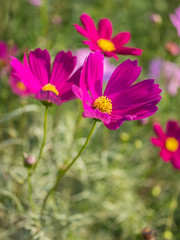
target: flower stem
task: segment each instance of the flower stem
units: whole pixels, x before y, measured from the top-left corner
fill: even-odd
[[[44,135],[42,143],[38,157],[36,163],[32,168],[31,175],[32,175],[37,167],[37,166],[39,163],[42,156],[44,146],[46,141],[47,127],[47,119],[48,111],[48,107],[47,105],[45,109],[44,122]]]
[[[29,186],[28,190],[29,200],[29,204],[32,210],[34,209],[34,204],[32,196],[32,190],[31,177],[31,173],[29,169],[28,170],[28,188]]]
[[[79,157],[84,150],[88,143],[94,131],[97,121],[95,120],[91,130],[84,144],[81,148],[78,153],[70,163],[65,167],[60,169],[57,175],[56,181],[52,188],[49,191],[45,197],[43,201],[42,207],[41,210],[41,217],[42,215],[46,205],[46,203],[51,194],[54,192],[61,181],[63,177],[66,173],[71,167]]]

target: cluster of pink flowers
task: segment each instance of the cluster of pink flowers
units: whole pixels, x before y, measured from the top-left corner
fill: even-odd
[[[158,79],[162,78],[164,80],[165,87],[169,93],[169,94],[173,96],[176,95],[180,86],[180,67],[178,67],[175,63],[163,60],[164,59],[156,58],[158,59],[154,59],[150,62],[149,73],[150,77]]]

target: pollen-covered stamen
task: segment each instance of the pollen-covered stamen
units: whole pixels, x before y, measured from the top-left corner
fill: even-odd
[[[107,113],[111,114],[112,110],[112,100],[108,99],[106,96],[102,96],[98,98],[94,101],[93,106],[93,107],[97,109],[103,113]]]
[[[99,39],[97,42],[98,45],[103,51],[110,52],[115,50],[115,47],[113,43],[109,40],[103,39]]]
[[[59,92],[53,84],[49,83],[45,85],[42,89],[44,91],[51,91],[55,93],[57,95],[59,95]]]
[[[26,90],[26,86],[21,82],[18,82],[16,85],[19,90],[24,91]]]
[[[177,151],[177,150],[179,146],[179,144],[177,140],[173,137],[168,137],[165,142],[165,146],[168,151],[173,152]]]

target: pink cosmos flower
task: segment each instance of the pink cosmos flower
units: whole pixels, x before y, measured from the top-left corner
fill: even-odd
[[[179,55],[180,51],[180,48],[176,43],[172,42],[166,42],[165,44],[165,48],[171,55],[175,56]]]
[[[20,81],[16,78],[18,77],[14,77],[13,74],[14,73],[12,73],[9,78],[9,85],[11,88],[12,92],[20,97],[24,97],[31,96],[32,94],[30,90]]]
[[[127,55],[141,55],[142,51],[141,49],[126,47],[123,46],[128,43],[130,41],[131,35],[129,32],[122,32],[118,33],[115,37],[112,38],[112,30],[113,32],[112,24],[109,19],[105,18],[100,20],[98,24],[98,30],[97,30],[93,20],[90,16],[84,13],[80,16],[80,18],[82,23],[84,27],[84,28],[76,24],[74,24],[75,27],[78,32],[90,40],[83,41],[84,44],[89,45],[89,46],[92,51],[99,50],[105,55],[108,57],[113,57],[118,60],[118,58],[116,54]]]
[[[79,50],[75,51],[75,56],[77,56],[77,62],[76,69],[77,69],[83,65],[85,59],[91,52],[91,51],[85,48],[81,48],[83,49],[77,49]],[[103,81],[106,82],[108,81],[113,71],[115,70],[116,66],[110,63],[110,62],[108,58],[104,58],[104,70]]]
[[[178,122],[174,121],[168,121],[166,125],[166,131],[165,133],[160,125],[161,124],[155,123],[154,126],[154,130],[157,135],[157,138],[153,137],[152,136],[151,141],[153,144],[161,149],[160,154],[160,155],[165,162],[171,161],[171,162],[174,167],[175,168],[180,169],[180,127],[178,126]]]
[[[42,50],[39,48],[30,52],[27,60],[26,54],[24,54],[23,65],[19,60],[12,56],[11,64],[14,70],[14,74],[13,75],[17,80],[21,80],[24,85],[29,89],[31,93],[35,94],[35,98],[41,101],[50,102],[59,105],[64,102],[69,101],[75,98],[75,96],[72,90],[72,84],[78,84],[81,70],[81,68],[77,70],[73,75],[72,73],[76,64],[76,58],[69,50],[66,54],[63,50],[56,55],[53,65],[51,73],[51,69],[50,56],[47,50]]]
[[[73,85],[73,90],[75,94],[83,103],[84,110],[83,117],[88,118],[92,118],[100,120],[104,123],[106,127],[113,130],[118,129],[120,125],[122,125],[124,121],[139,120],[154,114],[157,110],[156,104],[161,100],[160,94],[161,90],[158,84],[154,84],[154,80],[145,80],[136,84],[132,85],[136,80],[141,72],[141,68],[137,65],[137,61],[127,60],[118,66],[111,76],[109,80],[105,89],[104,93],[102,93],[103,71],[103,56],[98,50],[94,53],[90,53],[83,66],[80,79],[80,86]]]
[[[17,47],[15,46],[9,47],[8,44],[2,41],[0,41],[0,75],[5,75],[9,73],[11,71],[10,58],[11,55],[16,55],[17,53]]]
[[[179,37],[180,37],[180,5],[175,11],[175,13],[174,14],[170,14],[170,19],[172,23],[176,29]]]

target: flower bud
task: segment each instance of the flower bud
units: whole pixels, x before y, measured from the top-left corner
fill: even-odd
[[[25,159],[24,157],[24,163],[25,167],[33,167],[31,166],[35,165],[36,161],[36,158],[34,156],[30,155],[24,154]]]
[[[180,47],[175,43],[171,42],[167,42],[165,45],[165,48],[171,55],[176,56],[180,53]]]
[[[161,24],[162,23],[162,19],[160,15],[156,14],[151,14],[150,17],[150,22],[151,22],[155,24]]]

